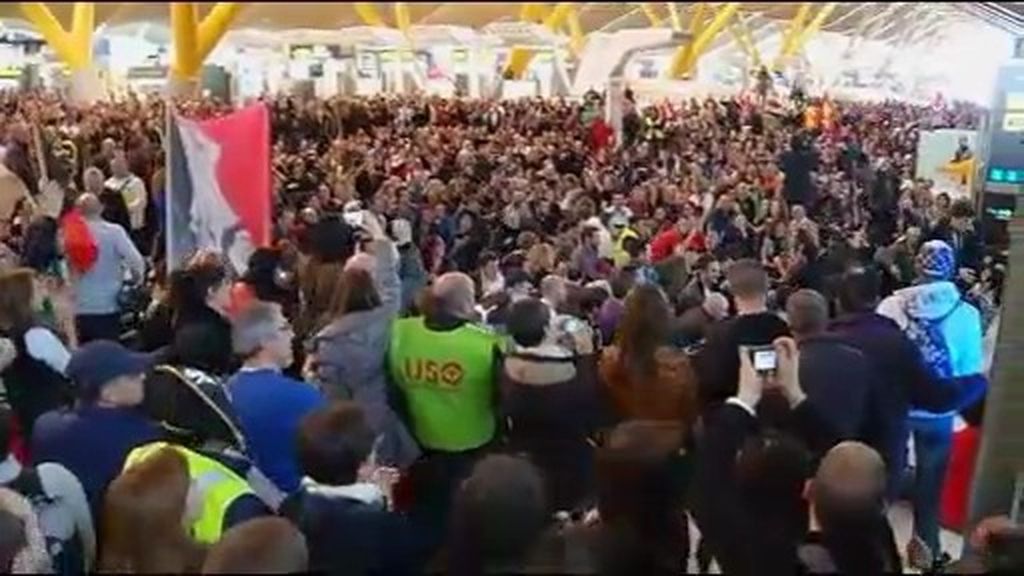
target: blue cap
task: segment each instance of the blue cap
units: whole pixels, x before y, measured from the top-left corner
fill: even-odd
[[[154,357],[148,354],[132,352],[119,343],[111,341],[96,341],[87,344],[74,351],[67,366],[66,374],[86,395],[95,395],[107,384],[121,377],[145,374],[154,364]]]

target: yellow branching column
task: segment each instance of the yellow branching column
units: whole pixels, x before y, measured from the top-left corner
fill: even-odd
[[[576,10],[572,10],[567,17],[567,24],[570,35],[570,47],[574,55],[578,58],[580,57],[586,44],[586,37],[583,32],[578,13]]]
[[[545,12],[543,5],[535,3],[526,3],[521,10],[521,16],[524,21],[534,23],[541,23],[551,31],[556,31],[566,23],[574,12],[574,2],[559,3],[545,16],[540,15]],[[503,73],[506,79],[520,79],[534,57],[534,51],[526,47],[516,46],[511,51]]]
[[[198,16],[196,3],[172,2],[170,6],[170,18],[174,45],[171,72],[168,85],[170,94],[183,96],[194,95],[198,89],[203,64],[227,30],[242,7],[241,3],[227,2],[218,2],[200,23]]]
[[[663,23],[661,18],[650,3],[641,3],[640,5],[641,9],[647,18],[651,27],[661,27]]]
[[[729,28],[737,44],[750,61],[754,68],[759,69],[763,66],[763,61],[761,55],[746,23],[741,14],[737,14],[735,21]]]
[[[70,99],[75,102],[88,103],[101,99],[105,96],[97,71],[93,65],[92,42],[92,35],[95,23],[95,5],[91,2],[75,2],[73,8],[73,19],[70,31],[64,28],[44,3],[37,2],[31,3],[19,3],[19,11],[36,29],[55,53],[69,68],[71,77],[70,88]]]
[[[683,78],[692,74],[700,57],[706,52],[711,43],[726,26],[739,9],[741,3],[727,3],[720,8],[706,25],[702,25],[697,35],[690,40],[688,45],[678,50],[676,55],[673,59],[670,69],[671,78]]]
[[[783,36],[782,43],[779,54],[773,63],[773,68],[777,71],[781,70],[790,59],[802,50],[806,43],[821,27],[830,16],[837,6],[837,3],[826,3],[808,23],[813,7],[812,3],[803,3],[794,16]]]
[[[356,12],[365,25],[373,27],[387,27],[386,23],[376,8],[373,3],[359,2],[353,4]]]
[[[670,63],[667,73],[669,78],[676,79],[681,78],[684,74],[683,69],[684,63],[689,59],[693,44],[693,40],[697,38],[704,26],[705,14],[707,3],[700,2],[695,5],[689,23],[689,39],[677,48]]]

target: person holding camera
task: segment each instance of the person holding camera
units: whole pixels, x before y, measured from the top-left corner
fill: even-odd
[[[804,498],[805,485],[812,472],[812,453],[824,453],[820,448],[835,444],[835,436],[827,423],[816,414],[800,383],[800,353],[796,341],[783,336],[768,346],[742,346],[738,347],[739,380],[736,392],[717,409],[705,416],[695,458],[693,505],[690,510],[704,539],[701,547],[716,559],[723,573],[736,574],[764,573],[768,575],[799,572],[798,549],[808,535],[808,505]],[[792,434],[761,425],[758,416],[758,409],[778,401],[788,405]],[[812,452],[806,448],[813,443]]]

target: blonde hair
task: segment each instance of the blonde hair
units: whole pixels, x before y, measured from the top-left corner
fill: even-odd
[[[527,253],[525,266],[528,271],[535,272],[541,271],[548,272],[554,270],[556,261],[556,252],[554,248],[551,244],[545,242],[537,244],[531,247]]]

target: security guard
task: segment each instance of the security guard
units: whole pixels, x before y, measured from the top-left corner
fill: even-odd
[[[428,316],[397,320],[393,326],[389,356],[391,374],[403,394],[414,434],[421,445],[428,451],[451,453],[467,452],[485,446],[494,438],[497,427],[496,405],[497,391],[496,351],[500,350],[498,336],[472,323],[475,305],[473,281],[465,274],[449,273],[439,278],[432,290],[432,305]]]
[[[640,239],[639,234],[631,228],[626,220],[616,220],[614,217],[612,223],[614,239],[613,262],[617,268],[621,268],[625,266],[630,262],[631,258],[629,253],[626,249],[626,243],[629,238]]]
[[[256,495],[246,480],[233,469],[213,458],[182,446],[163,442],[153,442],[139,447],[131,451],[125,461],[125,470],[164,449],[171,449],[180,453],[186,460],[191,481],[190,491],[196,490],[202,503],[200,512],[190,528],[192,538],[198,543],[208,545],[218,542],[225,530],[235,525],[253,518],[267,515],[271,512]]]

